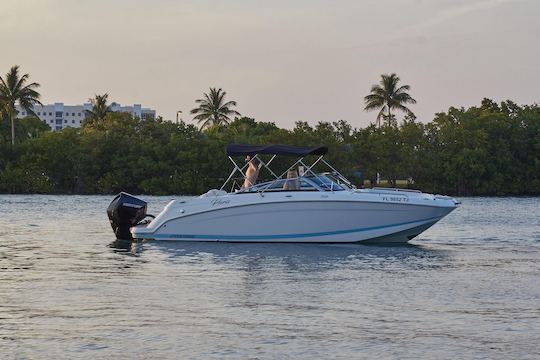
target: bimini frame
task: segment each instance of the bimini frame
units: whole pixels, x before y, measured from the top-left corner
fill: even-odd
[[[262,196],[264,196],[264,192],[277,182],[285,179],[284,176],[292,169],[298,166],[304,166],[304,175],[294,178],[288,178],[285,180],[296,180],[309,173],[323,182],[321,178],[312,170],[319,162],[324,163],[337,177],[351,188],[356,188],[349,180],[327,162],[324,157],[327,151],[327,147],[306,148],[294,147],[282,145],[268,145],[266,146],[232,144],[228,146],[228,157],[234,167],[230,174],[219,190],[223,190],[237,172],[241,174],[244,179],[248,179],[244,171],[249,166],[249,162],[256,159],[259,163],[257,170],[260,171],[263,167],[271,173],[274,179],[268,182],[263,188],[255,187],[256,184],[250,184],[249,188],[241,188],[238,192],[243,192],[249,189],[254,189]],[[269,167],[278,154],[289,155],[309,155],[314,154],[319,156],[311,165],[307,165],[304,161],[304,156],[300,157],[279,176]],[[233,159],[232,155],[250,155],[250,161],[241,166]],[[270,154],[273,156],[266,162],[260,158],[259,154]],[[229,150],[236,146],[247,148],[237,152]]]

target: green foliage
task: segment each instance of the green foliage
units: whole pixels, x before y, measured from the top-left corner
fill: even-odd
[[[408,93],[410,89],[409,85],[398,86],[400,79],[395,73],[389,74],[382,74],[381,77],[380,83],[372,86],[370,94],[364,97],[366,111],[379,110],[379,112],[376,118],[379,128],[381,124],[381,119],[384,119],[388,125],[397,125],[397,121],[394,114],[392,114],[392,110],[399,110],[405,113],[410,119],[415,117],[411,110],[404,105],[409,104],[415,104],[416,100],[411,97]]]
[[[98,129],[102,129],[103,123],[107,115],[107,114],[111,112],[111,107],[108,103],[108,93],[104,93],[106,94],[100,95],[96,94],[94,98],[89,99],[92,106],[92,110],[85,110],[85,120],[83,123],[83,128]]]
[[[353,174],[361,171],[365,179],[374,179],[377,172],[392,185],[401,180],[410,180],[399,184],[432,192],[456,195],[503,195],[540,194],[540,106],[518,106],[510,101],[498,104],[486,99],[480,106],[467,109],[450,108],[446,113],[440,113],[428,124],[419,123],[409,116],[401,125],[388,124],[379,128],[374,125],[355,130],[345,121],[319,123],[314,126],[299,121],[292,130],[282,129],[270,122],[259,122],[247,117],[237,118],[229,124],[214,124],[200,131],[194,126],[182,122],[178,124],[160,119],[141,121],[126,113],[106,113],[97,127],[91,126],[54,132],[47,131],[47,125],[32,117],[19,120],[17,137],[20,141],[14,146],[10,146],[10,127],[8,121],[0,120],[0,193],[59,193],[110,194],[122,191],[151,194],[196,194],[220,186],[231,170],[225,151],[227,143],[282,143],[294,145],[328,145],[330,149],[327,158],[332,165],[354,180]],[[277,172],[284,171],[292,159],[278,159],[274,162]],[[265,178],[269,173],[260,173]]]
[[[209,93],[204,93],[203,98],[195,101],[198,105],[198,107],[191,110],[191,114],[195,115],[194,119],[201,125],[201,129],[213,126],[221,126],[230,124],[230,116],[240,116],[240,113],[232,109],[238,104],[234,101],[225,101],[226,92],[221,89],[211,88],[210,89]]]
[[[19,77],[19,66],[15,64],[4,77],[0,77],[0,116],[9,119],[11,126],[11,141],[13,146],[15,143],[15,123],[17,114],[16,105],[17,103],[27,112],[33,116],[33,106],[36,104],[41,104],[39,100],[40,96],[36,89],[40,86],[38,83],[27,83],[29,80],[29,75],[25,74]]]
[[[29,139],[36,138],[45,132],[50,131],[50,126],[43,122],[39,118],[31,116],[28,116],[28,117],[17,119],[17,126],[15,129],[15,136],[19,141],[23,142]],[[11,138],[10,127],[10,123],[7,118],[3,119],[0,115],[0,141],[4,142],[8,142]]]

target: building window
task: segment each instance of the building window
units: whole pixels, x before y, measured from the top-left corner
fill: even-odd
[[[22,115],[25,116],[25,112],[23,110]]]
[[[81,113],[78,113],[79,118],[81,115]]]
[[[75,120],[72,120],[72,124],[76,123],[75,122]]]
[[[57,126],[56,125],[55,130],[57,130],[57,131],[62,129],[62,126]]]
[[[37,112],[38,117],[40,115],[42,114],[39,112]]]
[[[51,125],[53,122],[53,120],[50,120]]]
[[[63,121],[65,122],[63,123],[67,123],[67,119]]]
[[[52,112],[49,112],[49,116],[52,116]]]
[[[59,118],[61,118],[63,114],[63,112],[61,112],[57,111],[56,113],[56,117]]]
[[[72,116],[75,116],[75,113],[72,113]]]

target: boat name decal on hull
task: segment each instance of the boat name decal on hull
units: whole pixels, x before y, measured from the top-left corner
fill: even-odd
[[[211,201],[211,205],[213,206],[220,205],[225,205],[230,203],[230,200],[228,199],[215,199]]]

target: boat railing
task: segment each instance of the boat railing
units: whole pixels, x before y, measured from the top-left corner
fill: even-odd
[[[352,189],[356,189],[356,186],[343,175],[326,161],[327,160],[322,159],[322,162],[327,166],[333,171],[333,175],[335,175],[338,179],[339,180],[343,181],[348,187]]]
[[[233,163],[234,167],[229,176],[225,181],[220,189],[221,191],[232,179],[236,172],[240,173],[244,179],[247,179],[245,171],[251,161],[255,160],[258,162],[257,169],[259,172],[263,167],[268,170],[274,179],[264,186],[256,186],[250,183],[247,188],[241,188],[238,192],[243,192],[255,189],[261,196],[277,182],[285,179],[289,171],[296,168],[297,166],[303,170],[297,180],[308,175],[316,179],[321,185],[315,187],[321,191],[334,191],[334,188],[342,184],[351,189],[356,189],[356,187],[343,175],[323,159],[324,155],[320,155],[314,162],[309,165],[305,163],[303,156],[298,159],[281,174],[277,175],[269,166],[276,157],[275,153],[266,163],[257,153],[247,163],[241,166],[229,155],[228,158]],[[325,164],[332,172],[333,177],[330,177],[332,183],[328,184],[321,176],[313,171],[314,167],[320,163]],[[233,191],[236,181],[236,179],[233,184]],[[292,177],[286,180],[293,180]]]
[[[302,160],[303,158],[298,159],[297,161],[286,170],[278,177],[276,176],[274,180],[269,182],[267,186],[266,186],[260,191],[258,190],[261,195],[269,189],[277,182],[282,180],[289,181],[300,180],[301,177],[305,178],[305,176],[300,176],[292,178],[286,178],[284,177],[290,170],[294,168],[298,165],[305,166],[304,174],[311,173],[314,177],[319,179],[323,184],[324,182],[320,177],[320,176],[313,172],[312,169],[320,160],[322,160],[323,156],[320,156],[311,166],[307,166]],[[319,189],[321,192],[325,190]]]
[[[266,182],[259,184],[252,184],[247,188],[241,187],[236,193],[258,192],[262,197],[266,191],[272,191],[276,190],[275,186],[277,182],[283,182],[283,186],[286,181],[298,181],[302,180],[307,181],[315,190],[322,191],[331,191],[342,190],[343,185],[352,189],[356,188],[349,180],[324,160],[322,155],[317,158],[313,163],[309,165],[305,162],[303,157],[298,159],[281,174],[278,175],[270,169],[268,165],[275,159],[275,154],[268,162],[264,162],[257,154],[252,158],[259,162],[258,171],[263,167],[269,170],[274,178]],[[239,185],[239,181],[233,177],[236,172],[240,173],[244,179],[246,178],[244,170],[248,165],[240,166],[229,156],[229,158],[234,165],[233,170],[223,185],[220,190],[222,190],[229,181],[234,180],[231,190],[233,193],[235,185]],[[315,173],[312,169],[320,162],[324,163],[333,172],[319,174]],[[295,177],[286,177],[289,171],[296,168],[297,166],[303,169],[302,175]],[[326,176],[330,174],[333,176]]]
[[[374,187],[370,189],[373,190],[386,191],[399,192],[403,192],[408,193],[406,192],[413,193],[422,193],[422,191],[413,189],[404,189],[396,188],[378,187]]]

